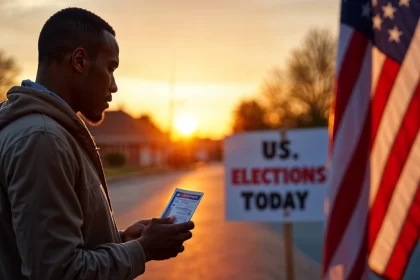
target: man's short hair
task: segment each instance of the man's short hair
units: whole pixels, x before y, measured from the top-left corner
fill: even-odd
[[[40,33],[38,44],[38,64],[50,63],[53,61],[61,62],[67,52],[73,52],[76,48],[81,47],[87,51],[89,56],[95,57],[98,51],[104,31],[107,31],[115,37],[115,32],[111,26],[103,19],[91,12],[80,8],[72,8],[74,7],[61,10],[56,13],[47,20]]]

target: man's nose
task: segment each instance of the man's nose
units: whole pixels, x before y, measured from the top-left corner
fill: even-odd
[[[114,78],[113,78],[110,89],[111,93],[116,93],[118,90],[118,88]]]

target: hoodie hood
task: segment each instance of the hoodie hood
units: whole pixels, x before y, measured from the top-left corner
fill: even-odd
[[[67,105],[59,101],[55,98],[45,93],[32,88],[17,86],[10,89],[7,94],[8,99],[0,104],[0,130],[12,122],[27,115],[34,114],[43,114],[53,119],[65,128],[80,141],[86,145],[93,144],[96,150],[96,146],[90,133],[82,119]]]
[[[10,89],[7,94],[8,99],[0,104],[0,130],[19,118],[32,114],[41,114],[49,117],[57,122],[67,130],[76,140],[87,153],[97,171],[104,188],[109,202],[109,197],[101,160],[94,140],[84,122],[68,105],[61,102],[56,98],[35,89],[27,87],[16,86]]]

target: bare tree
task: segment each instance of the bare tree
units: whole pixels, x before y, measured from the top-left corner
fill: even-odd
[[[11,87],[16,84],[16,79],[19,74],[20,74],[20,69],[17,64],[15,59],[12,57],[6,55],[4,51],[0,50],[0,101],[4,100],[6,96],[6,94],[10,87]]]
[[[285,72],[277,69],[271,73],[270,78],[266,80],[262,91],[271,113],[277,116],[277,121],[275,126],[294,127],[303,127],[324,126],[328,126],[328,114],[332,96],[333,85],[335,70],[336,40],[328,29],[313,29],[308,32],[301,47],[293,50],[289,59],[287,62]]]
[[[270,128],[266,121],[266,111],[264,107],[256,100],[252,99],[246,100],[241,100],[237,106],[234,112],[234,117],[233,132],[236,133],[246,131],[254,131],[268,129]]]
[[[276,68],[270,73],[263,86],[262,90],[266,107],[267,107],[267,114],[266,118],[271,127],[278,127],[280,126],[288,128],[296,126],[292,106],[292,102],[290,102],[290,97],[289,87],[286,78],[287,74],[283,71]]]

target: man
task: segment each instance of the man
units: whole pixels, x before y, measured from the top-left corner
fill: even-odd
[[[113,73],[119,62],[119,52],[114,30],[104,20],[92,13],[79,8],[69,8],[60,11],[51,17],[42,28],[38,44],[39,58],[37,75],[35,82],[24,80],[21,87],[12,87],[7,94],[8,100],[0,105],[0,279],[9,280],[30,279],[34,280],[97,279],[132,279],[144,273],[146,261],[168,259],[183,251],[183,243],[192,237],[193,223],[173,224],[173,218],[157,219],[135,223],[125,231],[117,231],[101,163],[95,143],[83,122],[76,113],[93,125],[102,122],[104,112],[117,89]]]

